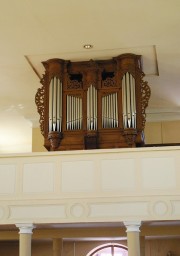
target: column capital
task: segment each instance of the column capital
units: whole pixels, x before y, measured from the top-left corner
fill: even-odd
[[[31,223],[19,223],[21,224],[16,224],[16,227],[19,228],[19,234],[32,234],[32,231],[35,227],[36,226]]]
[[[141,221],[125,221],[124,224],[126,227],[126,232],[140,232],[140,229],[139,229],[141,225]]]

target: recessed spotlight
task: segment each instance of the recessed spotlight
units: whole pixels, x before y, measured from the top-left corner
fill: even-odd
[[[93,45],[89,44],[85,44],[83,47],[86,49],[92,49],[93,47]]]

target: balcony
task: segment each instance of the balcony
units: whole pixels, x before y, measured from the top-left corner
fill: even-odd
[[[164,220],[175,220],[180,218],[180,147],[162,147],[123,149],[91,150],[38,153],[5,155],[0,155],[0,224],[11,224],[24,222],[41,223],[59,223],[100,222],[135,221]]]

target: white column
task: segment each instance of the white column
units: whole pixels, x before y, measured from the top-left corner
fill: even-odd
[[[32,230],[36,227],[32,224],[16,224],[16,228],[17,226],[19,229],[19,236],[20,234],[19,241],[19,256],[31,256],[31,242]]]
[[[53,241],[53,256],[61,256],[62,255],[63,241],[61,238],[54,238]]]
[[[126,227],[127,236],[128,252],[128,256],[140,256],[140,241],[139,234],[140,230],[139,230],[141,223],[142,222],[128,221],[126,222],[124,222],[124,224]]]

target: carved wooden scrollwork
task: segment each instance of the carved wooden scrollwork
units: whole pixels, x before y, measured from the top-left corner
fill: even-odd
[[[78,89],[82,88],[82,82],[80,82],[77,80],[70,80],[69,78],[67,85],[67,89]]]
[[[51,131],[48,135],[48,139],[49,139],[51,145],[51,149],[54,151],[58,148],[62,139],[62,134],[56,131],[52,132]]]
[[[81,73],[76,73],[70,74],[72,73],[68,74],[66,71],[67,81],[67,89],[81,89],[83,84],[82,81],[83,76],[82,75]]]
[[[123,132],[123,136],[124,136],[126,141],[129,146],[133,146],[135,143],[136,138],[137,134],[137,131],[134,129],[125,129]]]
[[[141,96],[142,112],[142,129],[144,129],[146,120],[146,113],[145,111],[148,105],[149,100],[151,95],[151,91],[149,86],[148,85],[147,81],[143,81],[143,77],[145,76],[143,72],[141,72],[140,82],[141,84]]]
[[[38,114],[39,112],[40,118],[39,122],[40,124],[40,129],[43,136],[44,134],[44,121],[45,111],[44,106],[45,90],[45,86],[43,85],[42,87],[38,89],[36,94],[35,97],[35,102],[37,106]]]
[[[103,81],[103,86],[106,87],[112,87],[116,86],[116,83],[114,78],[108,78],[110,77],[106,78],[107,79]]]

